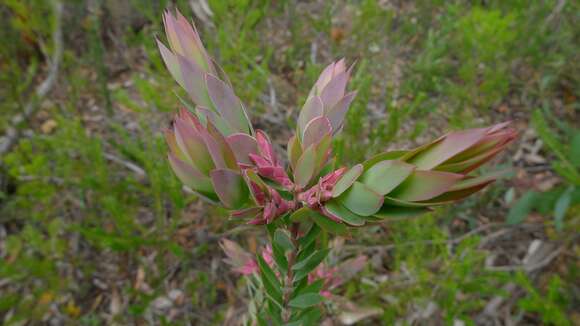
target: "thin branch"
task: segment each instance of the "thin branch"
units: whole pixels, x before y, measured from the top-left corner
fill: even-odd
[[[560,255],[566,246],[562,245],[544,258],[543,260],[534,264],[511,265],[505,266],[490,266],[485,269],[492,271],[497,271],[510,272],[522,270],[528,273],[535,271],[544,267],[548,265],[556,258]]]
[[[566,0],[559,0],[553,11],[550,14],[545,20],[544,23],[544,25],[546,25],[550,24],[552,20],[556,18],[561,12],[566,4]]]
[[[124,160],[114,155],[107,153],[103,153],[104,157],[109,160],[113,162],[121,165],[125,167],[136,174],[140,178],[145,178],[147,175],[145,170],[139,166],[134,163],[127,161]]]
[[[7,129],[4,141],[0,145],[0,157],[9,152],[18,141],[21,135],[20,128],[24,121],[30,118],[38,108],[38,104],[51,90],[57,78],[60,64],[62,60],[63,52],[62,19],[63,5],[59,0],[53,0],[52,2],[55,19],[54,29],[52,34],[53,44],[54,47],[52,57],[48,60],[49,70],[47,77],[39,84],[30,100],[26,104],[21,113],[13,117],[11,126]]]

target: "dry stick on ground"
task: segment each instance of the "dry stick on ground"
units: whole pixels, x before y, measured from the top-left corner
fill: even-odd
[[[440,240],[436,239],[416,241],[412,241],[398,244],[380,245],[370,246],[354,245],[350,245],[344,246],[344,250],[384,251],[392,250],[399,247],[419,245],[436,245],[440,244],[455,245],[461,242],[467,238],[472,236],[478,234],[495,227],[501,226],[504,224],[496,223],[491,223],[483,225],[464,234],[458,237],[452,239],[446,240]]]
[[[63,4],[57,0],[53,0],[52,2],[55,19],[55,25],[52,35],[54,48],[52,58],[48,59],[49,71],[47,76],[36,88],[32,97],[25,105],[22,112],[11,119],[12,125],[8,127],[4,140],[0,145],[0,158],[7,153],[16,145],[21,135],[21,129],[24,122],[30,118],[37,109],[39,103],[51,90],[57,78],[60,64],[62,60],[63,52],[62,20]]]

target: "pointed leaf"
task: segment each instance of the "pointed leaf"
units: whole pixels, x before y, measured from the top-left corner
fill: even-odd
[[[273,258],[279,271],[283,273],[285,276],[288,272],[288,262],[287,257],[286,257],[284,248],[280,247],[277,243],[272,243],[272,252]]]
[[[314,252],[308,257],[301,261],[300,261],[293,265],[292,270],[303,270],[307,273],[311,271],[318,266],[327,255],[329,251],[329,249],[322,249],[324,250],[319,250]]]
[[[329,120],[331,124],[333,132],[334,133],[338,132],[343,125],[343,123],[350,105],[358,92],[354,91],[347,94],[331,109],[325,114]]]
[[[315,96],[316,95],[320,95],[320,94],[322,90],[328,83],[331,79],[334,72],[335,72],[336,62],[333,62],[324,68],[311,91],[309,97]]]
[[[183,78],[182,71],[179,65],[177,57],[161,42],[158,40],[156,40],[162,58],[167,68],[172,76],[177,82],[179,85],[185,89],[185,86]]]
[[[216,110],[227,122],[234,130],[244,133],[248,133],[250,124],[244,109],[239,99],[228,85],[211,74],[206,74],[205,78],[209,95]]]
[[[296,263],[292,268],[296,272],[294,276],[294,281],[298,281],[305,277],[319,265],[324,259],[327,255],[329,251],[329,248],[321,250],[315,251],[312,255]]]
[[[445,163],[435,168],[438,171],[442,171],[455,173],[459,173],[463,174],[468,173],[494,157],[498,153],[504,149],[508,145],[507,143],[502,146],[495,147],[492,151],[486,151],[479,155],[473,157],[466,160],[452,163]]]
[[[296,166],[298,160],[302,154],[302,150],[300,142],[297,136],[295,135],[290,138],[287,147],[288,158],[290,163],[291,168],[294,170]]]
[[[199,133],[194,128],[193,124],[189,124],[183,119],[178,118],[174,120],[174,133],[177,145],[186,156],[188,161],[198,168],[200,172],[206,175],[216,166],[213,163],[212,158],[206,147],[205,143]]]
[[[294,293],[293,292],[291,298],[295,298],[303,294],[310,293],[314,293],[319,294],[322,289],[323,289],[324,285],[324,279],[319,279],[315,281],[309,284],[308,285],[306,281],[304,286],[300,288],[296,287]]]
[[[510,210],[508,214],[506,222],[510,225],[515,225],[520,223],[524,221],[530,212],[533,208],[540,195],[540,194],[534,191],[528,191],[518,200]]]
[[[463,199],[481,190],[494,181],[493,179],[468,187],[461,188],[458,190],[452,190],[455,188],[453,187],[448,191],[440,195],[428,200],[416,202],[417,203],[425,204],[431,206],[447,204],[453,202]]]
[[[213,148],[212,150],[208,144],[208,150],[213,158],[214,156],[213,151],[219,152],[219,155],[223,161],[224,166],[223,167],[238,171],[239,167],[236,161],[235,156],[232,150],[225,139],[225,138],[216,128],[212,123],[208,122],[207,131],[210,137],[214,141],[210,143],[212,143]],[[215,167],[218,167],[217,162]],[[215,155],[218,156],[218,154]]]
[[[572,197],[575,187],[570,185],[561,195],[556,202],[554,209],[554,223],[557,230],[560,231],[564,228],[564,219],[572,201]]]
[[[295,298],[291,300],[290,299],[289,306],[290,306],[294,308],[302,309],[310,307],[318,304],[324,301],[324,297],[317,293],[307,293],[300,295]]]
[[[324,136],[332,133],[332,127],[329,120],[325,117],[321,116],[314,119],[309,122],[306,126],[304,130],[304,134],[302,136],[302,147],[307,148],[312,145],[318,143],[322,140]]]
[[[379,162],[386,160],[395,160],[399,159],[408,153],[408,151],[400,150],[398,151],[393,151],[381,153],[374,156],[362,163],[365,171]]]
[[[446,172],[432,171],[415,170],[406,180],[393,191],[389,193],[389,197],[410,202],[428,200],[446,192],[456,183],[463,178],[463,175],[450,173]]]
[[[307,234],[302,237],[298,240],[300,247],[302,248],[306,247],[316,240],[321,231],[321,228],[316,225],[318,224],[313,223]]]
[[[456,155],[466,150],[481,140],[486,134],[488,130],[487,128],[482,128],[478,129],[474,129],[449,133],[442,141],[418,154],[409,161],[415,165],[420,169],[427,170],[432,169]]]
[[[330,134],[326,134],[315,147],[315,175],[318,175],[327,163],[330,156],[331,151],[332,139]]]
[[[275,274],[269,266],[264,260],[261,254],[258,254],[257,257],[258,265],[260,269],[261,274],[261,278],[265,288],[270,297],[279,304],[282,304],[282,293],[280,281],[278,279]]]
[[[195,62],[206,71],[209,71],[209,61],[199,38],[192,25],[189,24],[186,18],[181,15],[181,13],[177,12],[177,24],[175,25],[177,38],[183,51],[180,54]]]
[[[205,83],[203,70],[194,62],[187,59],[177,53],[177,59],[183,80],[183,87],[197,106],[209,107],[211,106],[211,102],[207,92],[207,87]]]
[[[297,123],[298,129],[298,135],[302,136],[307,124],[312,120],[317,117],[322,116],[324,112],[323,108],[323,104],[319,96],[315,96],[308,99],[300,112]]]
[[[165,139],[171,153],[177,157],[175,158],[177,158],[183,161],[189,161],[190,159],[186,154],[182,152],[182,151],[177,144],[174,131],[171,129],[167,129],[163,131]]]
[[[362,164],[357,164],[344,174],[337,182],[333,188],[332,193],[333,199],[339,196],[350,187],[351,187],[353,183],[357,180],[362,173],[363,172],[363,168]]]
[[[283,229],[277,229],[274,234],[274,243],[285,250],[286,251],[290,251],[294,249],[294,245],[287,232],[282,230]]]
[[[327,85],[321,90],[320,97],[326,110],[331,108],[335,106],[338,102],[344,95],[349,76],[347,72],[342,72],[337,75],[333,77]]]
[[[195,111],[195,113],[202,125],[207,125],[210,121],[223,136],[229,136],[235,132],[235,130],[220,116],[216,112],[203,107],[198,106]]]

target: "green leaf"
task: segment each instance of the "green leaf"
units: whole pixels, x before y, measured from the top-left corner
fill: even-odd
[[[364,225],[365,221],[366,220],[362,217],[352,212],[336,200],[332,200],[327,202],[324,206],[327,211],[331,214],[339,218],[344,222],[350,225],[357,226]]]
[[[293,270],[297,271],[294,278],[295,280],[299,280],[306,276],[320,264],[328,254],[331,249],[325,249],[316,251],[311,255],[305,259],[299,262],[292,267],[292,271]]]
[[[570,153],[569,155],[571,163],[577,168],[580,168],[580,132],[576,132],[573,137],[570,144]]]
[[[296,263],[300,262],[307,258],[315,252],[316,248],[316,244],[317,243],[313,242],[311,244],[302,248],[298,254],[296,258]]]
[[[269,266],[263,259],[262,255],[258,254],[257,257],[258,265],[260,269],[262,282],[265,288],[268,295],[276,302],[281,305],[283,301],[282,298],[282,294],[281,285],[275,274]]]
[[[389,218],[404,218],[411,217],[429,212],[429,208],[419,207],[403,207],[397,206],[383,205],[379,211],[372,216],[382,219]]]
[[[272,244],[273,256],[274,260],[279,270],[285,274],[287,274],[288,268],[288,263],[287,259],[285,255],[285,250],[275,243]]]
[[[332,193],[332,197],[335,198],[339,196],[351,186],[358,178],[362,174],[363,170],[362,164],[357,164],[345,173],[337,182],[333,188]]]
[[[314,265],[314,267],[315,267],[325,258],[329,251],[328,247],[327,249],[318,250],[312,254],[307,258],[295,264],[292,268],[292,270],[300,270],[306,267],[306,266],[310,266]]]
[[[294,250],[294,245],[288,234],[288,232],[281,229],[277,229],[274,234],[274,243],[281,247],[284,251],[289,251]]]
[[[303,188],[307,186],[312,178],[314,174],[316,166],[315,165],[316,155],[315,150],[315,146],[309,146],[306,150],[301,156],[298,160],[296,164],[296,169],[294,172],[294,178],[295,182],[299,187]]]
[[[322,302],[324,299],[320,294],[316,293],[307,293],[302,295],[301,295],[291,300],[290,299],[289,306],[290,306],[294,308],[304,309],[318,304]]]
[[[391,161],[382,161],[369,168],[362,176],[361,181],[363,183],[376,192],[381,195],[386,195],[393,190],[407,178],[411,174],[415,167],[413,165],[399,161],[389,160]]]
[[[386,160],[393,160],[401,158],[403,156],[408,153],[408,151],[400,150],[398,151],[394,151],[381,153],[376,155],[364,162],[363,163],[363,164],[365,171],[376,164],[377,163]]]
[[[292,295],[292,298],[297,297],[304,294],[311,293],[319,293],[322,289],[324,285],[324,279],[319,279],[309,284],[306,282],[303,284],[307,285],[300,288],[297,287]]]
[[[345,193],[339,197],[339,201],[347,208],[354,213],[363,216],[370,216],[377,212],[383,204],[383,197],[363,184],[357,181]]]
[[[310,216],[313,221],[321,228],[326,231],[333,234],[344,235],[347,231],[346,227],[343,223],[338,223],[325,216],[313,211],[313,212]]]
[[[306,247],[316,240],[317,237],[320,233],[321,229],[317,224],[313,223],[307,234],[298,240],[299,243],[302,248]]]
[[[241,207],[249,198],[249,190],[243,177],[236,171],[228,169],[213,169],[210,174],[212,183],[215,191],[219,199],[226,207],[236,209]]]
[[[284,324],[284,326],[301,326],[303,325],[303,321],[301,320],[297,320]]]
[[[320,319],[322,318],[322,314],[321,310],[317,307],[313,307],[304,311],[299,315],[299,319],[302,320],[303,324],[301,325],[316,325],[320,324]]]
[[[573,158],[576,162],[578,149],[571,148],[571,152],[570,161],[568,160],[564,146],[559,140],[556,135],[549,127],[546,121],[546,119],[541,110],[537,109],[532,116],[532,123],[542,141],[551,149],[558,158],[560,162],[554,162],[553,166],[556,172],[560,174],[575,184],[580,184],[580,174],[572,162]],[[579,136],[575,136],[574,139]]]
[[[302,207],[291,214],[289,218],[291,222],[302,222],[308,219],[308,218],[313,212],[310,208],[306,207]]]
[[[278,326],[279,325],[283,325],[283,320],[282,322],[281,316],[282,306],[277,303],[277,302],[273,301],[269,301],[268,304],[268,312],[267,319],[272,321],[274,325]],[[268,325],[273,325],[269,323],[268,323]]]
[[[508,214],[506,222],[511,225],[519,224],[526,218],[529,213],[533,208],[536,201],[538,197],[538,193],[533,191],[528,191],[518,200],[510,210]]]
[[[555,226],[558,231],[562,230],[564,225],[563,224],[564,219],[570,205],[574,188],[573,186],[569,186],[558,199],[555,205],[554,210],[554,220]]]
[[[302,154],[302,150],[300,142],[296,135],[295,135],[291,137],[287,146],[287,153],[290,164],[293,170],[295,169],[297,162]]]
[[[447,172],[415,170],[408,178],[395,189],[388,196],[399,200],[412,202],[429,200],[442,194],[448,191],[459,181],[465,177],[460,174],[451,173]]]

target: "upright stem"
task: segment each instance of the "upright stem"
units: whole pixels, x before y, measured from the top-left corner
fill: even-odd
[[[289,322],[291,315],[291,311],[288,305],[293,288],[293,279],[294,275],[292,268],[295,262],[296,257],[299,249],[298,236],[300,224],[298,223],[292,223],[291,230],[291,240],[294,245],[294,250],[289,253],[288,260],[288,270],[285,282],[284,289],[283,306],[282,317],[284,322]]]

